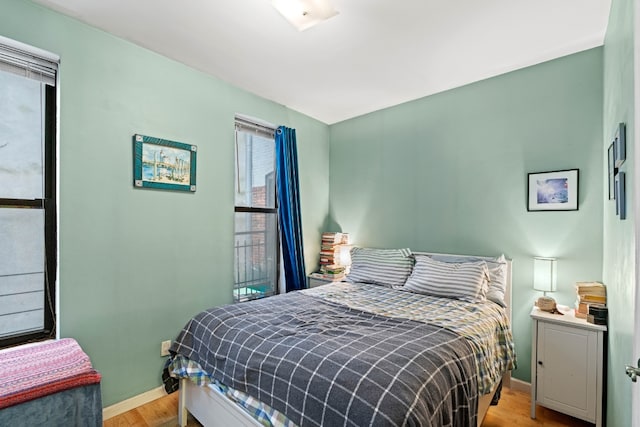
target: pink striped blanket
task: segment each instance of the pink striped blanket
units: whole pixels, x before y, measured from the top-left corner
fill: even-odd
[[[33,345],[21,346],[0,351],[0,409],[35,399],[50,394],[80,386],[99,383],[101,379],[101,375],[93,369],[89,358],[74,339],[66,338],[64,339],[47,341]]]

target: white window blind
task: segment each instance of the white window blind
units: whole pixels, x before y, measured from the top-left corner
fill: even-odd
[[[248,132],[260,136],[264,138],[273,139],[275,136],[275,132],[276,128],[275,126],[260,122],[254,119],[251,119],[244,116],[236,115],[235,118],[235,125],[236,131]]]
[[[43,50],[32,47],[10,39],[0,36],[0,70],[12,73],[44,83],[55,87],[56,77],[59,61],[59,57]]]

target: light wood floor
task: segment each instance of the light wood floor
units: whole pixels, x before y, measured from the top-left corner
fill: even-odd
[[[501,399],[498,405],[490,408],[481,427],[543,426],[548,427],[582,427],[593,426],[592,424],[570,417],[542,407],[538,406],[536,414],[537,420],[530,419],[530,394],[506,389],[502,391]],[[177,402],[178,393],[171,394],[115,417],[109,419],[104,422],[104,427],[172,427],[177,425]],[[188,424],[189,427],[198,427],[202,425],[190,416]]]

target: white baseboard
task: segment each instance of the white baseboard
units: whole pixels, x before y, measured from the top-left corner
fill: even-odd
[[[529,383],[512,377],[511,380],[510,388],[515,391],[525,392],[530,394],[531,390],[531,384]]]
[[[103,420],[106,420],[135,408],[167,395],[167,394],[163,386],[153,389],[107,407],[103,408]]]

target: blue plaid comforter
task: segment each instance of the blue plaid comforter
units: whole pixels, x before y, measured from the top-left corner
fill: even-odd
[[[477,356],[467,338],[442,326],[400,317],[390,317],[331,301],[330,286],[323,286],[321,292],[302,291],[250,302],[214,308],[198,314],[185,327],[171,349],[172,353],[186,358],[198,364],[212,379],[261,401],[299,426],[341,425],[412,426],[475,426],[478,394]]]

